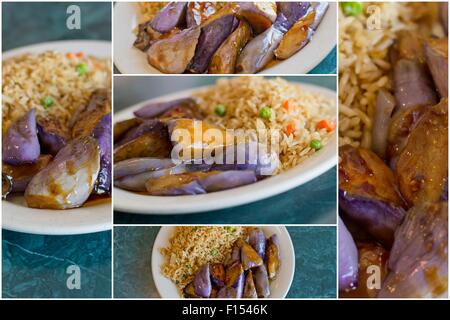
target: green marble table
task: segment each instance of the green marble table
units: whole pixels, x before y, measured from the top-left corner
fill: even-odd
[[[2,277],[3,289],[2,293],[4,298],[18,298],[22,297],[33,298],[106,298],[111,297],[111,231],[83,235],[69,236],[46,236],[26,234],[3,230],[2,249],[2,262],[3,272]],[[111,3],[33,3],[2,3],[2,24],[3,47],[4,51],[19,47],[41,42],[74,39],[88,39],[111,40]],[[67,30],[66,25],[66,8],[72,4],[77,4],[81,10],[81,30]],[[68,289],[66,282],[69,275],[65,272],[71,264],[80,267],[81,289]]]
[[[287,298],[336,298],[336,227],[287,227],[294,245],[296,261],[294,279]],[[160,227],[134,226],[115,227],[114,238],[114,298],[155,298],[159,296],[152,278],[151,265],[151,254],[154,241]]]
[[[255,203],[227,209],[203,213],[183,215],[141,215],[118,212],[114,213],[114,223],[119,224],[224,224],[230,223],[237,224],[285,224],[336,223],[336,167],[327,172],[306,184],[284,193]],[[127,77],[115,77],[114,103],[115,113],[127,107],[144,100],[189,88],[207,85],[215,82],[218,77],[179,77],[175,76],[161,77],[144,77],[129,76]],[[313,84],[336,90],[336,76],[322,76],[304,77],[284,77],[288,80]]]

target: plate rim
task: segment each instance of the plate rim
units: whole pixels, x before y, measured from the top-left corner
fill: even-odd
[[[329,142],[323,150],[333,154],[332,156],[323,161],[313,171],[302,173],[302,183],[299,184],[296,179],[291,178],[275,191],[268,192],[264,192],[265,188],[259,188],[258,192],[246,194],[244,198],[243,193],[235,194],[233,198],[233,203],[230,205],[225,202],[215,202],[212,206],[198,205],[203,201],[190,201],[190,205],[189,209],[182,207],[178,204],[177,209],[167,207],[168,198],[171,204],[185,200],[201,199],[216,194],[226,195],[232,193],[235,189],[244,190],[250,188],[254,189],[254,184],[239,187],[203,195],[197,195],[173,197],[152,196],[142,195],[115,187],[114,186],[115,194],[113,201],[114,210],[117,211],[143,215],[159,215],[192,214],[229,208],[251,203],[269,198],[303,185],[312,180],[320,176],[337,165],[337,133],[335,131],[330,138]],[[191,94],[195,91],[200,91],[214,85],[206,85],[187,89],[180,91],[167,94],[136,103],[119,111],[114,114],[114,123],[127,118],[129,113],[148,103],[166,99],[174,99]],[[333,98],[334,107],[337,111],[336,98],[336,91],[331,89],[313,84],[295,81],[291,83],[299,84],[307,90],[324,93]],[[268,180],[281,179],[280,177],[286,177],[288,172],[298,169],[302,164],[278,175],[270,177],[266,180],[258,181],[257,184],[262,187],[266,185]],[[148,202],[145,208],[137,202],[150,198],[156,199],[156,201],[166,201],[164,206],[160,205],[156,208],[151,206],[152,202]],[[127,201],[122,203],[124,197],[130,197],[136,201]],[[305,159],[307,164],[311,158]],[[192,206],[196,203],[195,207]]]
[[[285,299],[292,285],[295,274],[296,269],[296,262],[295,247],[293,244],[292,238],[286,226],[282,225],[250,225],[252,226],[256,226],[260,228],[271,227],[278,229],[281,234],[286,237],[287,242],[286,244],[289,248],[290,255],[292,258],[292,265],[290,269],[289,268],[290,274],[288,281],[288,286],[284,289],[281,297],[271,297],[267,298],[268,300]],[[160,283],[155,280],[155,275],[158,271],[160,277],[164,277],[159,271],[159,266],[154,258],[155,255],[161,255],[158,251],[156,244],[161,241],[161,239],[165,234],[162,232],[170,232],[166,229],[173,229],[178,226],[165,226],[161,226],[154,240],[152,245],[151,260],[151,266],[152,278],[156,289],[161,299],[166,299],[185,300],[185,298],[179,297],[175,298],[167,297],[162,297]],[[220,300],[235,300],[237,299],[233,299],[217,298]],[[215,226],[224,226],[222,225],[212,225]],[[245,298],[240,298],[238,300],[241,300]],[[199,300],[198,298],[193,300]]]

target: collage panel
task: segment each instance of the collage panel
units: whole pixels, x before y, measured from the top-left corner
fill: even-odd
[[[222,226],[116,226],[114,236],[114,298],[121,298],[260,298],[336,298],[336,227],[326,227],[242,226],[238,225]]]
[[[339,298],[448,298],[448,37],[448,2],[378,2],[364,3],[350,2],[341,4],[339,12],[339,284]]]
[[[336,224],[336,187],[337,135],[335,131],[336,113],[336,76],[304,77],[282,76],[278,77],[242,76],[220,77],[132,76],[122,77],[114,76],[114,207],[116,224],[222,224],[226,223],[301,224]]]
[[[111,147],[111,110],[112,61],[111,30],[112,4],[107,2],[27,2],[2,2],[2,236],[2,298],[110,298],[112,282]]]

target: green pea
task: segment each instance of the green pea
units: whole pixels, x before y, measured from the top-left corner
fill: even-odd
[[[260,118],[265,119],[266,119],[266,120],[271,118],[272,112],[270,107],[266,106],[262,108],[261,107],[259,114]]]
[[[219,105],[216,105],[215,109],[215,113],[219,116],[223,117],[226,113],[226,106],[222,104],[217,104]]]
[[[363,11],[363,3],[359,2],[344,2],[340,4],[343,11],[346,16],[356,16],[362,13]]]
[[[310,142],[310,147],[316,150],[320,150],[322,148],[322,144],[321,144],[320,140],[314,139]]]
[[[214,257],[217,255],[218,251],[215,249],[214,248],[211,252],[211,256]]]
[[[41,102],[42,106],[46,109],[47,109],[53,105],[54,103],[54,101],[52,97],[48,96],[47,96],[45,97],[41,100]]]
[[[81,76],[87,73],[88,72],[88,68],[87,64],[83,63],[81,63],[76,66],[76,70],[79,76]]]

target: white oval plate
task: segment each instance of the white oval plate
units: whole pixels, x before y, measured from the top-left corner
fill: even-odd
[[[134,42],[136,37],[133,31],[143,21],[136,3],[130,2],[116,2],[114,8],[114,61],[115,65],[120,72],[126,74],[160,74],[160,71],[154,68],[148,64],[145,53],[133,47]],[[306,74],[321,62],[330,52],[336,46],[337,10],[336,2],[330,2],[328,9],[309,44],[297,53],[288,59],[280,62],[269,68],[262,71],[263,74]]]
[[[36,234],[59,235],[79,234],[110,230],[112,220],[111,203],[104,203],[66,210],[57,210],[35,209],[27,207],[23,196],[14,195],[11,200],[6,201],[2,201],[2,224],[3,228],[14,231]],[[3,60],[25,53],[40,53],[49,50],[53,50],[61,52],[77,52],[82,51],[87,54],[102,58],[111,57],[111,43],[106,41],[84,40],[69,40],[67,41],[61,41],[41,43],[11,50],[3,53]]]
[[[279,274],[275,280],[271,282],[270,287],[271,294],[269,298],[275,299],[285,298],[291,286],[294,277],[295,269],[295,250],[290,235],[285,227],[271,226],[260,226],[267,238],[276,233],[279,238],[282,261]],[[162,275],[160,271],[165,259],[160,252],[160,249],[169,245],[169,240],[175,230],[175,226],[162,226],[153,245],[151,263],[153,280],[161,298],[183,298],[174,283],[169,279]]]
[[[337,154],[336,131],[330,139],[329,143],[298,166],[280,174],[249,185],[227,190],[205,194],[170,197],[143,195],[114,187],[114,209],[120,211],[143,214],[176,214],[201,212],[227,208],[252,202],[276,195],[301,185],[319,176],[337,164]],[[125,120],[133,117],[133,112],[148,103],[154,101],[166,101],[189,96],[194,92],[205,88],[195,88],[145,101],[114,114],[114,122]],[[328,96],[334,101],[336,100],[336,92],[325,88],[301,83],[302,87],[306,90],[319,93]]]

